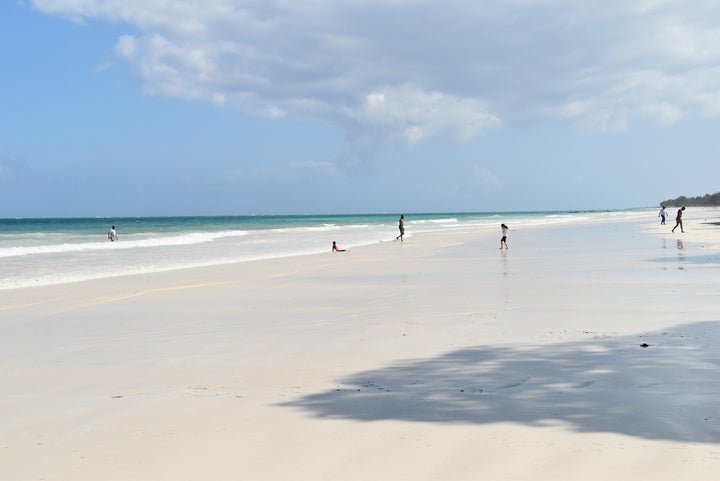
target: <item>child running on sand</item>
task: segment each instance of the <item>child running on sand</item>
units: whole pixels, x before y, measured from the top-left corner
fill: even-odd
[[[507,236],[508,226],[507,226],[503,223],[502,222],[501,227],[502,237],[500,241],[500,249],[504,248],[502,247],[504,246],[508,250],[508,246],[506,240],[507,240]]]

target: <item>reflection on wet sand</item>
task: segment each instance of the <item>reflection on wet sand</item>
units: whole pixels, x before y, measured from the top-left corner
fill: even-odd
[[[677,241],[678,256],[678,260],[680,264],[681,265],[677,268],[680,270],[684,270],[685,269],[684,265],[686,260],[685,256],[683,240],[679,239]]]

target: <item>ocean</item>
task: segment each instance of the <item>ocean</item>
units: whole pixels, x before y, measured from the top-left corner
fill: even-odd
[[[345,249],[376,243],[393,241],[398,234],[398,214],[370,214],[366,215],[222,216],[177,217],[0,219],[0,289],[22,288],[188,268],[331,252],[332,240]],[[405,214],[406,240],[425,232],[498,228],[502,221],[513,228],[532,225],[546,225],[571,222],[648,216],[648,208],[612,211],[555,212],[513,212]],[[116,226],[118,241],[108,241],[107,233],[112,225]]]

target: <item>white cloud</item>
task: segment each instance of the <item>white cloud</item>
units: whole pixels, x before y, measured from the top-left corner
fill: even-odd
[[[708,68],[692,69],[679,73],[668,74],[655,70],[643,70],[629,71],[607,78],[595,77],[592,81],[596,88],[584,88],[578,97],[558,106],[554,113],[561,117],[573,119],[585,127],[606,130],[627,129],[632,121],[640,119],[664,126],[675,124],[690,116],[720,116],[720,68]]]
[[[134,37],[130,35],[122,35],[118,40],[115,46],[115,50],[116,54],[128,60],[132,60],[136,56],[137,50],[137,45],[136,41]]]
[[[500,125],[500,120],[494,115],[488,112],[485,103],[482,99],[468,98],[460,98],[437,92],[430,92],[408,85],[394,88],[388,88],[367,95],[365,103],[356,110],[348,111],[348,115],[354,119],[358,125],[369,125],[382,132],[385,137],[396,142],[403,143],[411,146],[425,139],[438,137],[467,140],[480,134],[489,129]]]
[[[479,183],[485,187],[492,188],[496,188],[502,185],[501,183],[491,170],[484,166],[480,165],[476,165],[474,168],[474,177]]]
[[[411,145],[430,139],[468,140],[502,124],[560,118],[591,128],[608,129],[629,128],[638,119],[668,125],[696,115],[720,116],[720,5],[716,2],[685,2],[677,0],[647,0],[632,2],[541,0],[499,0],[493,3],[449,0],[441,5],[432,0],[270,0],[259,2],[232,0],[31,0],[34,8],[47,14],[62,16],[77,22],[104,21],[128,25],[133,34],[120,36],[114,49],[117,55],[137,68],[148,94],[209,101],[269,117],[311,116],[342,125],[352,136],[368,143],[388,141]]]
[[[660,102],[648,104],[643,109],[647,116],[656,119],[657,122],[663,125],[670,125],[679,122],[683,117],[683,113],[680,108],[667,102]]]

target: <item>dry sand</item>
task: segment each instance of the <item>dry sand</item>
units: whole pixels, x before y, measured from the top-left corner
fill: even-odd
[[[687,209],[685,234],[672,234],[655,220],[584,223],[510,231],[508,252],[499,251],[499,231],[465,231],[454,234],[429,234],[337,253],[47,287],[0,291],[0,480],[712,480],[720,473],[720,296],[718,291],[720,210]]]

